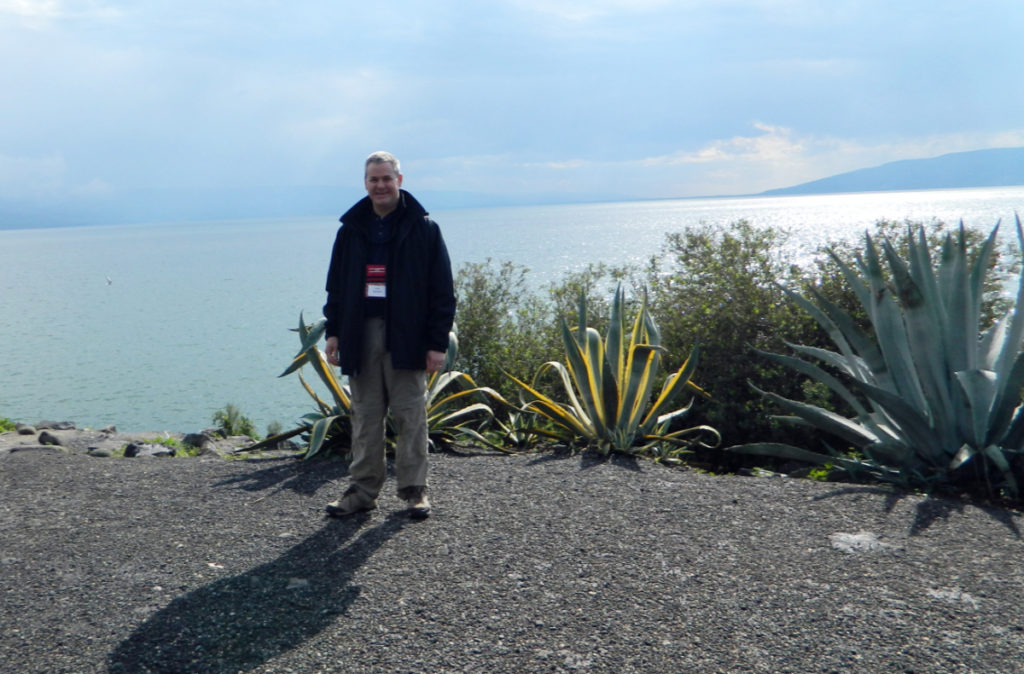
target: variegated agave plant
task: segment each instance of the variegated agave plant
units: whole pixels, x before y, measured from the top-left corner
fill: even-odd
[[[814,292],[814,302],[792,292],[789,296],[814,317],[828,333],[837,351],[789,345],[802,358],[775,354],[763,354],[825,385],[849,405],[855,414],[850,419],[829,410],[762,392],[791,416],[779,418],[816,427],[841,441],[840,451],[826,444],[826,454],[777,443],[759,443],[736,446],[729,450],[831,464],[852,472],[865,471],[881,479],[923,489],[954,485],[970,489],[981,487],[990,495],[1019,496],[1016,462],[1024,446],[1024,407],[1020,406],[1024,374],[1024,272],[1018,278],[1015,308],[982,333],[983,282],[996,245],[999,222],[971,259],[962,222],[958,236],[949,233],[935,262],[929,252],[923,227],[908,230],[907,260],[901,259],[891,242],[883,239],[881,248],[892,283],[886,283],[881,258],[869,234],[863,256],[857,255],[856,271],[832,254],[870,319],[873,335],[864,334],[844,311]],[[1024,233],[1018,216],[1016,220],[1018,242],[1024,251]],[[841,373],[836,377],[813,360]]]
[[[566,354],[566,362],[551,361],[542,365],[532,386],[508,374],[529,397],[522,411],[538,415],[552,424],[547,428],[532,428],[531,432],[573,444],[582,441],[604,454],[614,451],[642,455],[661,460],[675,461],[680,453],[693,446],[715,447],[720,439],[718,432],[707,425],[675,430],[673,424],[690,410],[690,404],[673,409],[685,392],[704,392],[690,380],[698,361],[696,346],[679,370],[669,375],[660,393],[652,400],[653,386],[659,370],[661,357],[660,333],[644,302],[630,327],[624,309],[624,293],[620,285],[613,300],[608,331],[605,338],[587,324],[586,299],[580,296],[577,329],[572,331],[563,319],[562,333]],[[552,369],[559,376],[568,400],[564,402],[551,398],[538,390],[536,380]]]
[[[320,452],[326,441],[330,438],[329,444],[348,447],[351,441],[351,395],[349,389],[341,383],[328,363],[325,355],[318,345],[325,331],[327,319],[321,318],[311,324],[306,324],[300,312],[298,328],[294,330],[299,336],[301,347],[286,370],[279,376],[283,377],[296,372],[305,391],[311,396],[318,410],[302,416],[296,428],[267,438],[239,451],[253,451],[275,446],[297,435],[308,434],[308,442],[304,457],[308,459]],[[309,363],[331,395],[334,404],[322,399],[302,375],[301,368]]]

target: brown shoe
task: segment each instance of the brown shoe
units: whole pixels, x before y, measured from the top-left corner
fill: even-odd
[[[400,496],[406,503],[410,517],[417,519],[424,519],[430,516],[431,510],[431,506],[426,494],[426,487],[420,486],[418,487],[408,487],[401,490]]]
[[[343,517],[357,513],[372,510],[376,508],[376,500],[365,496],[355,485],[351,485],[345,492],[342,498],[326,505],[325,510],[328,516],[335,517]]]

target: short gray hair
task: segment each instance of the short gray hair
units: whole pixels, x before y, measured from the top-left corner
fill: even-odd
[[[396,157],[390,153],[385,151],[378,151],[369,155],[366,160],[364,167],[364,175],[366,170],[372,164],[377,164],[386,163],[390,165],[393,171],[396,176],[401,174],[400,163]]]

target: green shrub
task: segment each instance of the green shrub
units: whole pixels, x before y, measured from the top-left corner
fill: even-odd
[[[0,433],[14,431],[16,428],[16,422],[12,421],[12,420],[5,417],[0,417]]]
[[[217,426],[220,431],[226,436],[237,436],[244,435],[255,439],[258,437],[255,428],[254,422],[249,418],[243,415],[240,409],[236,406],[229,403],[223,408],[214,412],[212,420]]]
[[[712,398],[700,407],[707,424],[721,430],[726,445],[781,432],[792,438],[804,438],[800,429],[784,430],[768,416],[766,402],[748,386],[749,379],[767,383],[793,396],[799,392],[800,382],[779,365],[754,358],[752,349],[776,349],[784,347],[784,339],[815,343],[825,337],[810,318],[786,301],[780,284],[798,286],[803,278],[801,270],[791,263],[787,251],[788,234],[773,228],[758,228],[743,220],[724,227],[704,223],[669,235],[659,256],[652,259],[645,271],[651,294],[651,312],[663,332],[663,344],[670,355],[666,368],[676,369],[689,344],[701,343],[701,365],[695,380]],[[713,452],[703,453],[702,460],[712,463],[712,470],[735,469],[743,460]]]
[[[558,348],[557,323],[551,323],[549,306],[527,285],[528,268],[508,262],[498,264],[489,259],[483,263],[466,263],[457,271],[455,282],[458,304],[456,319],[460,349],[459,368],[480,385],[491,388],[510,400],[517,388],[503,375],[506,371],[520,378],[528,378],[539,363],[557,356]]]

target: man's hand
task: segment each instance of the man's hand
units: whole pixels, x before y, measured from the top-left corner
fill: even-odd
[[[327,337],[325,351],[327,361],[334,366],[339,366],[340,364],[338,357],[338,340],[336,336]]]
[[[426,361],[426,371],[430,373],[439,371],[443,368],[445,361],[445,352],[441,352],[428,349]]]

